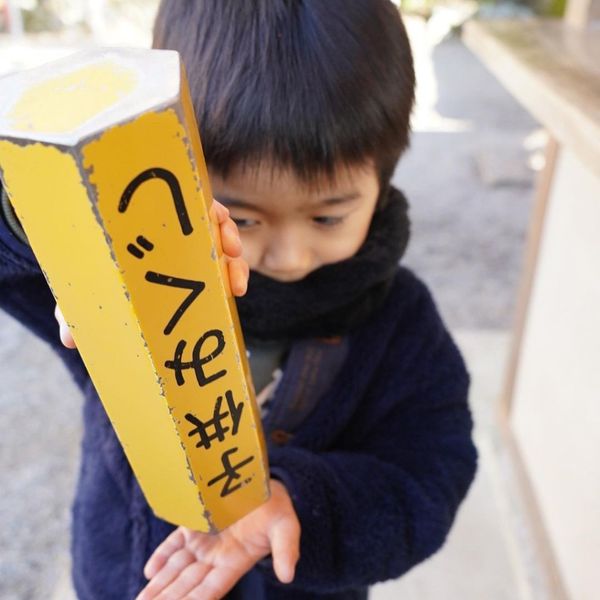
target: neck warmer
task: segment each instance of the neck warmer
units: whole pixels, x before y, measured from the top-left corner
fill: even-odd
[[[373,216],[366,239],[355,255],[345,260],[323,266],[313,271],[301,280],[292,282],[280,282],[251,270],[247,295],[236,299],[244,335],[250,340],[285,340],[312,337],[327,337],[344,335],[367,320],[383,303],[396,273],[398,263],[408,244],[410,229],[407,200],[400,191],[390,186],[383,195]]]

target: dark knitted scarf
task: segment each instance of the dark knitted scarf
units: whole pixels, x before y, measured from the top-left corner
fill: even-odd
[[[244,334],[250,340],[287,340],[305,337],[325,337],[345,334],[368,319],[383,303],[395,275],[398,263],[406,248],[409,238],[410,227],[407,201],[399,190],[389,187],[378,204],[378,208],[374,214],[366,240],[354,256],[348,259],[321,267],[299,281],[283,283],[251,271],[247,295],[236,300]]]

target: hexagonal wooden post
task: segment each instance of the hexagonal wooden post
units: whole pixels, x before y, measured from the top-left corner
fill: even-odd
[[[78,348],[148,502],[159,517],[200,531],[221,530],[268,499],[268,470],[265,447],[234,300],[230,291],[216,223],[209,210],[212,196],[184,71],[178,54],[169,50],[93,50],[3,79],[0,94],[0,175],[51,289],[70,326]]]

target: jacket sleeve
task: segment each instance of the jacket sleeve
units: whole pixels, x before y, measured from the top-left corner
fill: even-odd
[[[375,403],[382,410],[363,428],[361,436],[328,452],[318,453],[294,446],[274,447],[269,451],[272,474],[286,484],[301,524],[301,554],[292,586],[314,591],[331,592],[368,585],[400,576],[438,550],[446,539],[458,508],[474,477],[476,466],[476,451],[471,439],[472,421],[467,402],[469,377],[459,352],[440,320],[431,300],[433,327],[407,361],[406,344],[389,348],[362,404]],[[272,572],[263,565],[266,576],[276,585]]]

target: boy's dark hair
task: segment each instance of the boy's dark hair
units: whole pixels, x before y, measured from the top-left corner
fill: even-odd
[[[331,176],[339,164],[354,165],[373,160],[383,187],[387,186],[399,156],[408,145],[410,113],[413,105],[415,81],[410,46],[397,7],[387,0],[162,0],[154,27],[154,47],[180,51],[187,72],[207,163],[212,170],[225,178],[233,166],[269,161],[277,167],[290,167],[304,181],[311,183],[324,174]]]

